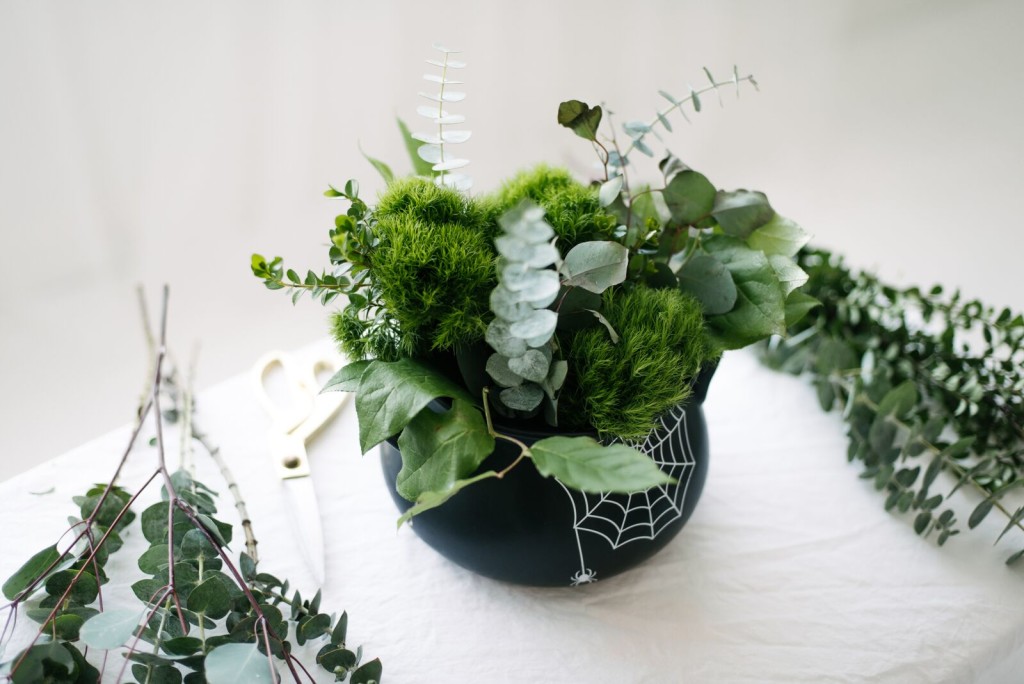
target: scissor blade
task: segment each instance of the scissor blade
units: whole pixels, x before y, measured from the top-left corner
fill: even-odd
[[[325,579],[324,542],[320,513],[312,481],[309,477],[283,480],[286,503],[293,528],[299,541],[301,555],[318,585],[322,587]]]

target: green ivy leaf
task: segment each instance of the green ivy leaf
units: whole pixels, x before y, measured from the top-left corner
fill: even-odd
[[[571,100],[560,103],[558,109],[557,120],[559,124],[569,128],[580,137],[592,141],[596,141],[596,137],[602,116],[602,110],[600,106],[592,107],[579,100]]]
[[[323,387],[322,392],[333,391],[356,392],[363,374],[366,369],[372,362],[368,360],[361,360],[352,362],[344,366],[333,376],[327,382]]]
[[[730,236],[745,240],[756,230],[769,222],[774,215],[774,211],[771,207],[766,196],[758,191],[737,190],[732,192],[720,191],[716,194],[712,215],[726,234]]]
[[[471,404],[455,399],[451,409],[442,413],[426,410],[420,412],[403,430],[398,442],[402,457],[402,468],[397,476],[396,487],[399,493],[409,501],[415,501],[425,492],[445,490],[453,486],[456,481],[470,476],[494,448],[495,440],[488,430],[480,411]]]
[[[783,289],[765,255],[760,251],[751,249],[735,238],[717,235],[705,240],[703,244],[706,251],[723,263],[729,271],[737,288],[737,303],[728,313],[709,317],[708,323],[717,336],[719,342],[726,349],[740,348],[774,334],[785,335],[785,299]]]
[[[466,487],[486,479],[497,477],[496,471],[487,471],[470,478],[456,481],[450,488],[439,491],[430,491],[422,493],[417,499],[416,504],[408,509],[398,520],[399,527],[416,515],[441,505]]]
[[[633,448],[622,444],[604,445],[589,437],[576,437],[554,436],[535,442],[530,448],[530,453],[540,474],[549,477],[555,477],[568,487],[590,493],[618,492],[629,493],[646,490],[658,485],[674,483],[675,480],[662,471],[650,458]]]
[[[563,285],[577,287],[599,294],[609,287],[623,282],[626,278],[629,255],[628,249],[619,243],[608,241],[588,241],[576,245],[566,255],[560,271],[564,278]]]
[[[788,329],[793,326],[801,320],[811,311],[822,305],[819,300],[799,290],[795,290],[789,294],[785,301],[785,324]]]
[[[790,257],[795,257],[801,248],[805,246],[810,240],[810,235],[796,223],[776,213],[768,222],[753,232],[746,241],[751,248],[762,250],[767,255],[778,255]]]
[[[709,254],[696,254],[686,262],[677,273],[680,289],[694,296],[701,303],[706,315],[724,314],[731,310],[736,303],[738,296],[738,292],[730,272],[722,262]]]
[[[807,282],[809,277],[807,273],[796,264],[791,257],[776,254],[768,255],[769,262],[783,288],[784,295],[787,297]]]
[[[52,545],[36,553],[3,584],[2,590],[3,594],[8,600],[13,601],[37,578],[58,561],[60,554],[57,550],[56,545]]]
[[[258,684],[262,682],[272,683],[277,681],[276,668],[272,673],[271,665],[266,656],[261,653],[255,643],[238,644],[228,643],[216,647],[207,654],[204,664],[206,681],[210,684]]]
[[[683,170],[676,174],[669,182],[662,192],[665,201],[673,221],[685,225],[693,225],[710,215],[715,205],[716,189],[704,175],[692,170]]]
[[[360,443],[363,453],[388,438],[398,433],[432,400],[439,397],[457,398],[472,404],[473,400],[464,389],[433,369],[419,362],[407,358],[394,362],[374,361],[365,369],[360,381],[356,396],[356,412],[358,417]]]

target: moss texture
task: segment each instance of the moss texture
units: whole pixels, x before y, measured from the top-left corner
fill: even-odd
[[[558,246],[563,253],[581,241],[610,239],[616,223],[614,218],[606,214],[599,204],[596,189],[588,187],[575,180],[567,170],[540,165],[521,172],[505,183],[496,193],[485,199],[490,213],[495,217],[527,198],[542,206],[546,212],[546,218],[558,236]]]
[[[656,418],[687,398],[691,392],[690,384],[704,362],[716,356],[705,328],[702,310],[696,299],[677,290],[637,287],[605,296],[602,312],[620,336],[619,343],[613,343],[604,327],[590,328],[577,332],[564,341],[570,371],[559,404],[559,412],[565,423],[580,421],[575,427],[592,427],[604,436],[615,436],[625,439],[642,438],[654,428]]]
[[[392,333],[401,356],[420,356],[432,350],[451,349],[462,343],[469,343],[483,338],[490,315],[487,295],[496,283],[494,272],[495,251],[487,236],[490,217],[486,210],[463,194],[420,179],[407,179],[392,184],[380,198],[375,212],[377,245],[372,254],[372,276],[382,302],[394,321]],[[339,325],[344,340],[353,330]]]

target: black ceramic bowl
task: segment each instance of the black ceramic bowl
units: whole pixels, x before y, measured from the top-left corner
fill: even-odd
[[[648,454],[679,483],[628,495],[615,494],[593,495],[570,490],[554,479],[541,476],[528,459],[512,470],[503,480],[486,479],[467,488],[442,505],[416,516],[411,524],[417,535],[446,558],[481,575],[518,584],[541,586],[577,585],[613,576],[646,560],[673,539],[692,514],[703,489],[708,467],[708,438],[702,406],[714,368],[710,367],[698,376],[690,399],[661,418],[661,426],[635,447]],[[401,465],[401,456],[393,439],[381,445],[382,466],[390,494],[402,513],[413,505],[398,494],[394,484]],[[503,469],[518,455],[518,447],[499,439],[495,451],[481,464],[480,471]],[[501,431],[529,444],[557,433],[539,430],[520,430],[502,425]]]

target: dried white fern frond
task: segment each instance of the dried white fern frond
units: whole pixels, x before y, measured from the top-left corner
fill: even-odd
[[[467,191],[472,185],[471,179],[462,173],[450,173],[469,164],[469,160],[456,156],[448,147],[466,142],[471,136],[471,130],[451,130],[446,127],[465,123],[464,115],[452,114],[444,109],[444,105],[463,101],[467,95],[463,92],[449,89],[450,85],[460,85],[465,82],[448,77],[450,69],[465,69],[466,62],[455,60],[449,56],[461,52],[435,42],[432,47],[443,54],[442,59],[427,59],[427,63],[440,69],[440,74],[424,74],[423,79],[438,86],[437,92],[420,92],[419,95],[437,104],[417,106],[417,114],[431,122],[436,128],[430,132],[416,132],[410,137],[424,143],[417,150],[418,156],[432,165],[432,170],[437,173],[434,181],[439,185]]]

